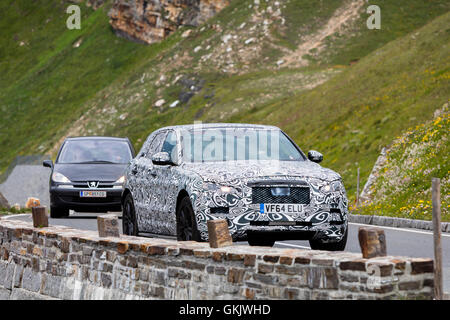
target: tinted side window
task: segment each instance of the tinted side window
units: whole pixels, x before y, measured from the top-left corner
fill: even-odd
[[[176,161],[177,159],[177,150],[176,146],[177,142],[176,135],[174,131],[170,131],[167,136],[162,147],[162,152],[166,152],[170,155],[172,160]]]
[[[156,134],[154,139],[153,140],[150,144],[149,149],[146,155],[145,156],[146,158],[151,159],[153,155],[161,150],[161,146],[164,139],[167,133],[168,132],[164,131]]]

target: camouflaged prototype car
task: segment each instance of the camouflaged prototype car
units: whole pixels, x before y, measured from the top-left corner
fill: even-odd
[[[307,157],[296,144],[279,128],[271,126],[240,124],[204,124],[167,127],[158,130],[149,135],[138,154],[130,163],[126,171],[126,179],[122,196],[123,214],[123,230],[125,234],[134,235],[141,233],[174,236],[179,240],[208,241],[207,221],[211,219],[226,219],[234,241],[247,240],[252,245],[273,245],[276,240],[309,240],[312,249],[333,250],[344,250],[347,239],[347,197],[340,175],[333,171],[322,167],[318,163],[324,158],[318,151],[310,151]]]

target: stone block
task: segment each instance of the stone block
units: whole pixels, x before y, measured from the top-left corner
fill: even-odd
[[[231,268],[228,272],[228,282],[235,283],[242,283],[244,277],[245,271],[244,269]]]
[[[362,251],[363,258],[371,258],[381,256],[387,256],[386,243],[386,238],[383,230],[378,228],[372,228],[360,227],[358,234],[359,243]]]
[[[420,289],[421,285],[420,281],[410,281],[406,282],[403,282],[399,283],[398,288],[399,286],[399,290],[416,290]]]
[[[97,217],[97,223],[98,227],[99,237],[120,237],[118,217],[115,215],[111,215],[107,214],[109,215],[104,215]]]
[[[2,288],[0,286],[0,301],[5,300],[9,300],[10,298],[11,292],[12,291],[4,288]]]
[[[258,266],[258,273],[267,274],[265,273],[270,273],[274,271],[274,266],[271,264],[259,263]]]
[[[207,224],[208,228],[208,234],[210,247],[215,248],[219,248],[233,245],[232,239],[228,229],[228,224],[226,220],[222,219],[218,219],[214,220],[208,220]]]
[[[14,288],[11,293],[10,300],[59,300],[54,298],[36,293],[37,292],[32,292],[22,289],[18,288]]]
[[[42,277],[40,273],[36,272],[35,272],[30,268],[25,268],[22,278],[22,288],[28,291],[35,292],[39,292],[40,290]]]
[[[36,207],[32,207],[32,212],[33,226],[36,228],[40,228],[47,227],[49,226],[48,221],[48,216],[47,209],[44,205],[44,207],[38,206],[34,206]]]
[[[411,260],[411,274],[412,274],[432,273],[434,271],[433,267],[434,263],[432,259],[415,258]]]
[[[358,259],[354,260],[344,261],[340,262],[339,266],[341,270],[345,270],[362,271],[366,271],[366,260],[362,259]]]

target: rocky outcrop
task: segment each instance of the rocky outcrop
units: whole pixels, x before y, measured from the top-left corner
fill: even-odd
[[[360,200],[363,202],[370,202],[372,199],[372,192],[371,188],[375,183],[377,179],[380,175],[381,170],[384,166],[386,162],[387,158],[387,150],[386,148],[382,148],[382,150],[374,166],[364,187],[360,195]]]
[[[3,208],[9,209],[10,207],[8,200],[4,197],[2,193],[0,191],[0,209]]]
[[[92,7],[95,11],[96,10],[106,2],[106,0],[87,0],[86,4],[88,7]]]
[[[109,14],[110,20],[110,24],[117,34],[132,40],[149,44],[161,41],[181,26],[197,26],[209,19],[229,4],[229,0],[115,0]]]

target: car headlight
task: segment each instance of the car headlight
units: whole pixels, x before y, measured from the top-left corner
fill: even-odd
[[[227,194],[232,192],[233,190],[233,188],[229,186],[222,186],[212,183],[206,183],[204,186],[205,189],[209,191],[219,191],[219,190],[223,193]]]
[[[126,181],[126,177],[125,176],[121,176],[115,183],[118,183],[122,184]]]
[[[62,174],[58,172],[53,172],[52,176],[52,180],[55,182],[60,183],[69,183],[70,181],[69,179]]]
[[[320,190],[323,194],[324,193],[338,192],[342,190],[342,183],[339,181],[335,181],[328,184],[321,187],[320,186]]]
[[[226,186],[221,186],[220,188],[221,192],[226,193],[231,193],[232,191],[232,187]]]

